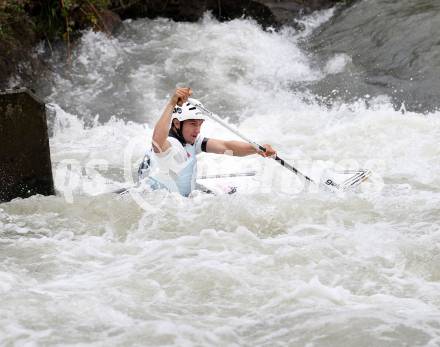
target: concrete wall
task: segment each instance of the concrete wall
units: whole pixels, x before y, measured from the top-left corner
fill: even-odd
[[[25,198],[35,194],[50,195],[54,194],[54,190],[47,128],[45,106],[43,101],[38,99],[33,93],[26,89],[19,89],[15,90],[0,91],[0,202],[8,201],[17,197]]]

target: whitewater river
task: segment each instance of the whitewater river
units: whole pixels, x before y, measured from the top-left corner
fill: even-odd
[[[264,31],[254,22],[242,19],[223,24],[207,16],[198,23],[175,23],[164,19],[128,21],[115,37],[110,38],[101,33],[86,32],[73,51],[72,64],[67,69],[62,58],[51,60],[53,74],[41,83],[53,135],[50,142],[57,196],[19,199],[0,205],[0,346],[440,346],[440,112],[411,111],[406,105],[396,105],[391,90],[342,98],[318,98],[313,90],[324,90],[334,81],[334,95],[343,94],[344,84],[337,78],[361,70],[353,53],[341,51],[321,55],[311,40],[323,26],[330,26],[336,12],[329,10],[305,19],[305,31],[299,33],[286,29],[279,32]],[[160,191],[121,196],[103,193],[129,184],[144,151],[148,148],[154,123],[175,86],[191,85],[195,97],[251,138],[274,146],[281,156],[292,161],[304,172],[313,174],[317,167],[367,168],[375,172],[371,182],[355,193],[333,194],[310,187],[306,192],[300,180],[274,162],[254,156],[240,159],[203,154],[200,159],[201,174],[257,171],[257,176],[237,179],[243,188],[233,195],[197,194],[190,199]],[[209,120],[202,131],[206,137],[235,138],[227,130]]]

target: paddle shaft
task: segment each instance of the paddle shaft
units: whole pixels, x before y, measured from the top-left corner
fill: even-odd
[[[198,177],[196,178],[199,179],[206,179],[225,178],[241,177],[248,176],[254,176],[256,175],[256,171],[252,171],[250,172],[238,173],[222,174],[206,175]]]
[[[237,130],[229,125],[220,118],[207,109],[203,105],[195,104],[196,107],[210,118],[217,122],[241,138],[253,146],[258,151],[266,152],[266,148],[263,146],[251,140],[245,136]],[[304,178],[306,181],[314,183],[312,179],[298,171],[294,166],[286,162],[281,158],[277,155],[272,158],[285,168]]]

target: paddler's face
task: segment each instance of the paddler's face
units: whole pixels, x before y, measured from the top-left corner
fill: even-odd
[[[195,141],[200,132],[201,127],[204,121],[205,120],[201,120],[189,119],[191,120],[186,120],[181,123],[182,129],[182,134],[186,142],[190,144],[194,144]]]

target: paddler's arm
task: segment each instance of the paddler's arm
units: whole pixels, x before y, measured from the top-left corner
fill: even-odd
[[[240,157],[254,154],[258,154],[264,157],[268,157],[276,155],[276,151],[267,143],[262,146],[266,148],[266,152],[258,151],[251,145],[248,143],[240,141],[228,141],[216,139],[209,138],[206,144],[206,152],[210,153],[225,154],[231,154],[234,156],[240,156]]]
[[[164,152],[171,146],[168,140],[169,128],[174,107],[178,104],[181,105],[191,96],[192,92],[191,88],[177,88],[174,93],[174,94],[166,105],[161,117],[157,122],[154,128],[152,139],[152,144],[154,152],[157,153]]]

